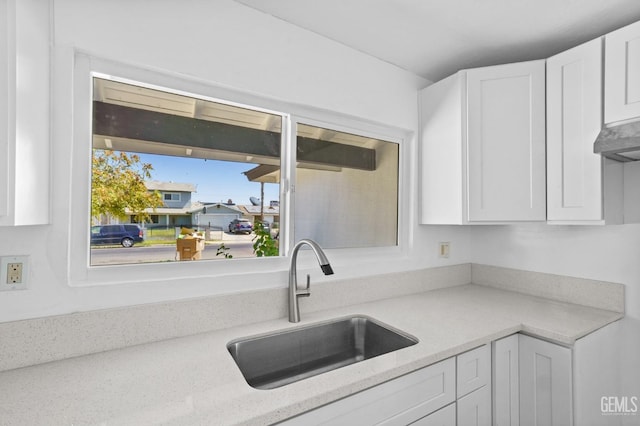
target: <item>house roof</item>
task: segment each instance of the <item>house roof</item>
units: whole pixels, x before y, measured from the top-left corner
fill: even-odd
[[[224,203],[213,203],[193,202],[188,210],[192,213],[206,209],[206,213],[209,214],[221,212],[219,213],[225,212],[237,213],[242,214],[243,212],[235,205],[231,205]]]
[[[243,213],[248,215],[255,216],[260,215],[261,211],[261,206],[247,205],[240,205],[239,208]],[[279,215],[279,206],[268,206],[264,205],[264,215]]]
[[[154,210],[149,208],[145,209],[145,213],[160,215],[189,215],[192,211],[188,208],[173,208],[159,207]]]
[[[210,213],[213,209],[218,210],[216,207],[220,206],[221,211],[223,208],[227,213],[231,212],[241,214],[246,214],[246,210],[239,209],[242,206],[228,205],[224,203],[211,203],[193,202],[181,208],[158,207],[154,209],[150,208],[145,209],[145,212],[150,214],[167,215],[188,215],[202,211],[205,207],[208,209],[206,213]],[[132,212],[127,209],[127,214],[132,214]],[[267,214],[275,214],[270,212]],[[266,209],[264,213],[267,213]],[[259,208],[258,213],[259,215]]]
[[[146,181],[145,184],[148,190],[166,191],[181,192],[190,192],[188,193],[196,192],[196,185],[189,183],[166,182],[158,181]]]

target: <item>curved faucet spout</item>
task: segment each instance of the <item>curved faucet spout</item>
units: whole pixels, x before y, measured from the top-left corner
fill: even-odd
[[[307,279],[306,288],[302,290],[298,290],[297,279],[297,256],[300,249],[303,245],[308,245],[313,251],[324,274],[329,275],[334,273],[332,268],[323,250],[315,241],[308,239],[301,239],[293,248],[291,254],[289,277],[289,321],[295,323],[300,322],[300,317],[298,299],[300,297],[306,297],[310,296],[310,278],[307,274]]]

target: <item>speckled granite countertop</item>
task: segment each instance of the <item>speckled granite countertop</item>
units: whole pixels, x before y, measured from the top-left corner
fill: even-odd
[[[289,324],[286,318],[99,353],[0,373],[0,425],[188,425],[270,424],[351,394],[505,336],[521,331],[568,345],[583,336],[621,318],[621,313],[570,304],[477,285],[465,285],[307,314],[303,311],[301,324]],[[413,346],[271,390],[256,390],[246,383],[226,348],[226,343],[233,339],[353,315],[367,315],[417,337],[420,342]]]

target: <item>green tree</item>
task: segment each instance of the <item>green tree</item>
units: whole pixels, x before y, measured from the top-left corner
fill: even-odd
[[[150,216],[146,209],[154,209],[163,205],[163,201],[160,194],[156,191],[152,192],[148,191],[144,182],[151,178],[152,165],[147,163],[141,163],[139,155],[107,150],[97,150],[93,150],[92,165],[91,210],[92,217],[100,219],[103,215],[109,215],[121,219],[126,219],[129,214],[133,214],[138,222],[150,221]]]
[[[278,256],[279,254],[278,241],[272,237],[268,228],[266,230],[261,221],[256,221],[254,229],[255,235],[252,240],[254,241],[253,246],[254,253],[259,257]]]

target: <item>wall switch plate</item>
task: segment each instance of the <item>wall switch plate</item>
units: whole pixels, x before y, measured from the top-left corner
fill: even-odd
[[[450,243],[448,242],[440,242],[439,245],[439,257],[442,258],[449,258],[450,250]]]
[[[28,257],[29,256],[9,256],[0,258],[0,291],[21,290],[27,289]]]

